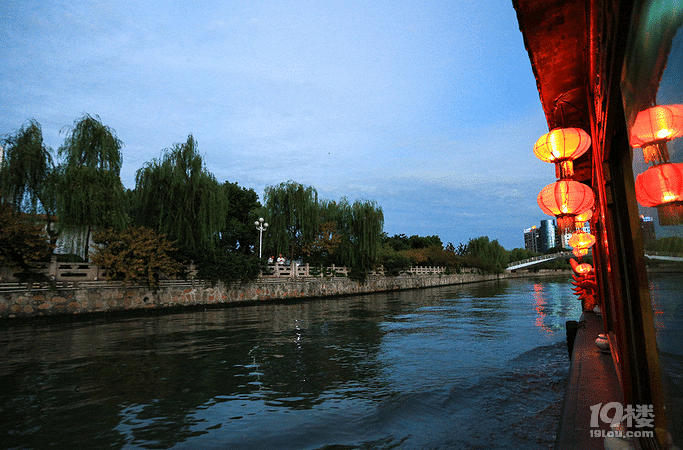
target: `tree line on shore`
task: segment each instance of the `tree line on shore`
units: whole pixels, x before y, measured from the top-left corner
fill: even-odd
[[[371,270],[382,264],[388,274],[396,274],[412,265],[438,265],[456,273],[463,267],[475,267],[485,272],[501,272],[508,262],[535,255],[523,249],[507,250],[487,237],[471,238],[467,244],[443,244],[438,236],[389,236],[383,231],[384,220],[382,208],[373,201],[319,199],[316,189],[290,180],[265,189],[263,204],[254,190],[228,181],[220,182],[207,169],[193,136],[162,151],[162,156],[147,162],[136,172],[134,189],[125,189],[121,181],[122,143],[111,128],[103,124],[99,117],[86,114],[67,129],[64,142],[55,153],[43,143],[42,128],[36,120],[29,120],[17,131],[2,137],[3,154],[0,163],[0,265],[17,270],[22,277],[35,276],[35,261],[47,260],[58,244],[71,243],[71,258],[82,257],[106,268],[112,278],[156,284],[159,274],[183,276],[183,265],[193,260],[201,278],[229,281],[254,279],[264,268],[258,257],[258,234],[253,223],[261,217],[269,224],[263,233],[263,255],[285,255],[291,261],[304,261],[317,266],[347,266],[353,276],[361,279]]]

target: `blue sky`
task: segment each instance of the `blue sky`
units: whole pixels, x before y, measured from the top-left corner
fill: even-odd
[[[261,198],[265,187],[289,180],[316,187],[321,198],[375,199],[385,213],[385,232],[440,236],[443,242],[465,243],[471,238],[486,235],[510,249],[523,246],[523,229],[547,219],[535,202],[538,191],[554,180],[554,167],[533,157],[532,145],[547,129],[531,69],[511,0],[463,1],[204,1],[5,1],[0,2],[0,135],[14,132],[32,117],[42,125],[45,143],[56,150],[64,140],[64,129],[85,114],[98,115],[124,142],[122,180],[126,187],[133,188],[136,169],[193,133],[208,168],[221,182],[227,180],[255,190]]]

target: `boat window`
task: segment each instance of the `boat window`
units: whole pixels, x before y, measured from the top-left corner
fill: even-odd
[[[680,2],[643,2],[642,6],[636,5],[622,77],[622,92],[626,118],[633,158],[633,173],[640,216],[644,255],[647,269],[661,384],[653,388],[662,390],[666,428],[657,434],[665,449],[673,445],[683,449],[683,341],[683,32],[681,28],[683,13]]]

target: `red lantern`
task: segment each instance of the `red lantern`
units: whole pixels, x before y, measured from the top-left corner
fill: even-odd
[[[683,163],[671,163],[653,166],[649,168],[643,173],[637,175],[635,184],[637,201],[643,206],[648,207],[658,207],[660,225],[674,225],[683,223]]]
[[[544,187],[539,194],[537,198],[537,202],[541,208],[546,214],[556,216],[557,218],[558,227],[562,232],[573,227],[575,216],[593,207],[594,203],[594,194],[590,187],[582,183],[571,180],[567,180],[563,179]]]
[[[591,219],[593,214],[593,210],[592,209],[588,209],[580,214],[576,215],[574,219],[575,221],[575,229],[579,230],[583,228],[585,223],[586,222]]]
[[[596,243],[596,238],[592,234],[583,232],[578,232],[573,234],[568,243],[571,247],[576,248],[583,248],[587,249]]]
[[[572,249],[572,253],[575,254],[573,255],[580,258],[588,254],[589,249],[587,248],[581,248],[577,247]]]
[[[583,274],[590,273],[593,269],[591,265],[587,263],[581,263],[575,268],[575,272],[578,274]]]
[[[559,178],[570,178],[573,174],[573,161],[584,153],[590,148],[591,142],[590,136],[583,130],[579,128],[557,128],[545,134],[538,139],[533,149],[534,153],[540,160],[557,164],[559,174]]]
[[[672,105],[662,105],[649,108],[639,112],[631,129],[629,140],[632,147],[637,148],[642,148],[645,162],[668,162],[669,158],[666,142],[677,138],[683,136],[683,105],[677,104]]]

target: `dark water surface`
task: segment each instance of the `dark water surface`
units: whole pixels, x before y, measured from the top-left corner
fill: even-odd
[[[43,448],[308,449],[494,449],[501,448],[544,449],[552,447],[569,364],[565,334],[565,321],[579,319],[580,307],[567,277],[513,280],[275,305],[262,305],[154,316],[52,324],[32,324],[0,328],[0,448]]]

